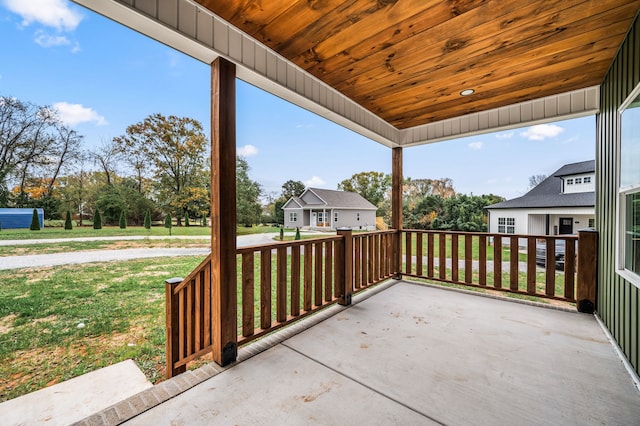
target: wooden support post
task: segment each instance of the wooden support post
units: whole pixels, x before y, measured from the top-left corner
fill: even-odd
[[[596,310],[597,296],[597,263],[598,235],[597,231],[590,229],[578,230],[578,251],[577,270],[576,307],[579,312],[592,313]]]
[[[174,294],[174,288],[184,280],[181,278],[172,278],[165,281],[166,324],[166,378],[168,379],[186,371],[186,363],[174,369],[175,363],[179,360],[180,356],[179,349],[179,312],[177,298]]]
[[[393,270],[392,273],[397,279],[401,278],[402,252],[402,192],[403,170],[403,152],[401,147],[392,148],[392,211],[391,226],[396,232],[394,238],[394,242],[391,255],[393,260],[392,265]]]
[[[346,306],[351,304],[353,288],[353,238],[351,229],[339,229],[337,232],[338,235],[343,237],[342,248],[342,252],[336,254],[336,262],[342,266],[342,271],[340,278],[336,280],[336,286],[338,286],[338,304]]]
[[[218,57],[211,66],[211,245],[212,320],[213,336],[213,360],[224,367],[237,359],[237,291],[236,248],[236,135],[235,64]]]

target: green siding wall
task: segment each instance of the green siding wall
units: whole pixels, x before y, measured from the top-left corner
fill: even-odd
[[[599,247],[598,294],[597,311],[635,370],[639,373],[640,361],[639,353],[640,337],[639,318],[640,289],[618,276],[615,271],[616,233],[617,173],[618,164],[617,151],[619,146],[618,133],[618,109],[640,81],[640,23],[637,16],[628,34],[603,82],[601,89],[601,112],[598,117],[598,131],[596,158],[596,226],[599,232]]]

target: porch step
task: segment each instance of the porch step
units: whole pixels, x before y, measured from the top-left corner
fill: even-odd
[[[127,360],[80,376],[69,380],[8,401],[0,403],[0,422],[4,425],[67,425],[81,420],[92,414],[153,386],[132,360]]]

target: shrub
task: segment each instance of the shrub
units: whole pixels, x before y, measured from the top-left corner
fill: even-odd
[[[170,214],[167,214],[165,218],[164,225],[165,228],[169,229],[169,235],[171,235],[172,222],[172,218]]]
[[[185,213],[185,218],[184,216],[185,222],[185,226],[188,227],[190,226],[190,223],[188,213]]]
[[[73,228],[71,218],[71,214],[69,210],[67,210],[66,219],[65,218],[64,229],[66,230],[70,230]]]
[[[93,229],[100,230],[98,229],[102,229],[102,221],[99,209],[96,209],[93,220]]]
[[[295,238],[295,240],[299,240],[301,239],[300,230],[298,226],[296,229]]]
[[[284,240],[284,228],[282,227],[280,227],[280,237],[279,235],[280,241],[282,241]]]
[[[40,223],[37,211],[34,207],[33,211],[31,224],[30,227],[31,232],[32,231],[38,231],[42,228],[40,228]]]
[[[145,229],[150,230],[151,226],[151,216],[150,209],[147,209],[144,219],[144,225]]]
[[[119,220],[119,225],[120,229],[126,229],[127,225],[125,211],[123,210],[121,210],[121,212]]]

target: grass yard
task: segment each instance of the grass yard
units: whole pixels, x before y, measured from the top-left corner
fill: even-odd
[[[65,230],[60,227],[47,227],[38,231],[31,231],[28,229],[2,229],[0,232],[0,240],[40,239],[57,238],[94,237],[129,236],[169,236],[169,229],[159,226],[155,226],[148,230],[143,227],[137,226],[130,226],[124,229],[114,226],[105,226],[99,230],[95,230],[91,227],[83,226],[85,227],[76,227],[71,230]],[[212,230],[208,227],[194,226],[184,227],[173,227],[171,230],[171,235],[178,236],[209,236]],[[246,235],[260,233],[279,232],[279,227],[258,226],[248,227],[241,226],[237,228],[237,235]]]

